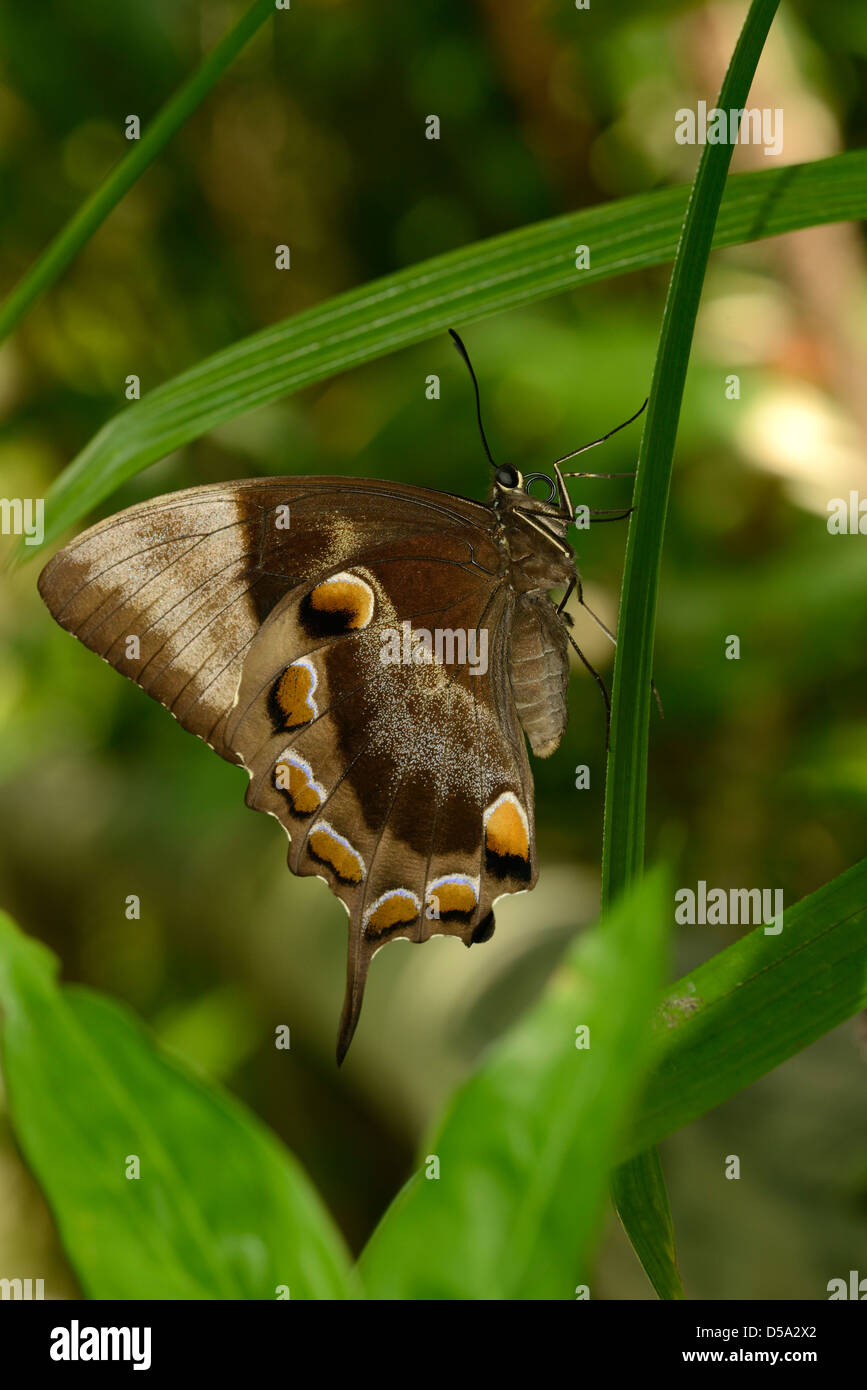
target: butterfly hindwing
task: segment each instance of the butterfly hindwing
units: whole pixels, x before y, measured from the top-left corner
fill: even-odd
[[[398,935],[420,942],[437,933],[460,936],[468,945],[493,931],[492,907],[496,896],[532,886],[536,871],[532,824],[532,786],[502,656],[511,614],[511,597],[501,579],[450,557],[447,540],[404,542],[402,553],[328,574],[289,593],[265,623],[247,659],[227,738],[251,773],[248,804],[277,816],[290,835],[289,864],[294,873],[321,876],[348,908],[350,923],[348,985],[339,1048],[343,1055],[356,1024],[368,963],[378,948]],[[419,634],[473,634],[477,655],[482,632],[487,646],[485,661],[429,661]]]

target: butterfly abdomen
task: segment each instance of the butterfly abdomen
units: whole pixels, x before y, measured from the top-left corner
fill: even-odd
[[[547,595],[536,593],[520,595],[514,611],[509,661],[509,674],[518,715],[534,754],[539,757],[548,757],[558,746],[567,723],[568,649],[566,633]]]

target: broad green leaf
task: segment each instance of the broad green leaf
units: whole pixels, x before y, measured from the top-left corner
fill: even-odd
[[[102,1299],[276,1299],[278,1286],[287,1286],[292,1299],[339,1299],[356,1296],[357,1287],[339,1236],[299,1163],[253,1117],[227,1095],[195,1078],[157,1048],[127,1010],[89,991],[57,986],[55,958],[39,943],[23,935],[5,914],[0,913],[0,1016],[2,1020],[2,1058],[11,1118],[18,1142],[51,1207],[65,1250],[87,1296]],[[126,1177],[133,1155],[139,1159],[140,1177]]]
[[[648,1021],[661,977],[666,922],[671,919],[671,891],[665,874],[657,869],[617,906],[606,925],[587,934],[564,963],[542,1001],[455,1095],[441,1123],[421,1151],[418,1170],[388,1211],[362,1256],[361,1270],[367,1293],[374,1298],[458,1300],[574,1299],[577,1284],[585,1282],[604,1204],[609,1171],[644,1070],[647,1055]],[[578,1048],[575,1031],[583,1024],[589,1028],[589,1048]],[[439,1164],[439,1177],[428,1176],[434,1156]]]
[[[155,389],[110,420],[60,476],[46,500],[46,541],[52,541],[136,472],[221,423],[343,370],[455,326],[636,269],[665,264],[675,253],[690,190],[682,186],[609,203],[540,223],[434,258],[337,297],[233,344]],[[732,246],[800,228],[867,216],[867,154],[859,151],[803,165],[739,175],[729,182],[713,239],[716,246]],[[584,244],[591,246],[590,268],[575,269],[575,247]],[[38,548],[25,547],[18,553],[32,555]]]
[[[602,900],[604,908],[643,873],[649,721],[658,584],[677,428],[702,287],[721,211],[733,144],[705,144],[690,196],[665,306],[639,457],[626,552],[614,676],[603,844]],[[653,1285],[661,1297],[678,1297],[681,1291],[674,1259],[671,1222],[660,1163],[654,1155],[639,1155],[612,1181],[619,1216]],[[715,105],[724,110],[743,110],[779,0],[753,0]]]
[[[782,933],[767,936],[761,926],[676,983],[668,992],[657,1017],[655,1062],[625,1152],[626,1156],[658,1141],[708,1111],[770,1071],[867,1006],[867,858],[785,912]]]

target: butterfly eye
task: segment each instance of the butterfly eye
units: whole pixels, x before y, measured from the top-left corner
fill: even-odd
[[[517,470],[508,464],[500,467],[496,470],[495,479],[498,485],[504,488],[515,488],[519,486],[520,480],[520,476]]]

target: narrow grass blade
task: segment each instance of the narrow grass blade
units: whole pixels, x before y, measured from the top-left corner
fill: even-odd
[[[603,904],[605,908],[643,872],[648,742],[654,635],[659,575],[676,434],[699,302],[733,148],[730,144],[706,144],[691,192],[667,297],[639,457],[634,502],[626,553],[614,677],[603,852]],[[613,1183],[614,1198],[623,1224],[649,1277],[662,1298],[670,1295],[677,1274],[671,1261],[669,1280],[660,1276],[661,1252],[670,1240],[670,1216],[654,1224],[648,1213],[667,1204],[657,1159],[641,1154]],[[715,105],[727,111],[744,109],[755,72],[779,0],[753,0]]]
[[[690,190],[678,187],[611,203],[531,226],[440,256],[337,297],[236,343],[163,384],[108,421],[58,479],[47,498],[45,542],[51,542],[133,474],[220,423],[346,369],[454,326],[637,269],[663,264],[674,256]],[[714,236],[715,246],[731,246],[818,224],[867,216],[867,154],[860,152],[802,165],[735,176],[728,185]],[[575,246],[591,245],[591,267],[582,271],[575,268]],[[37,553],[37,547],[20,547],[20,558]]]
[[[275,11],[273,0],[257,0],[250,9],[204,60],[197,70],[151,121],[147,123],[141,138],[133,143],[128,153],[55,238],[0,306],[0,342],[10,333],[31,306],[60,276],[95,231],[200,104],[251,37]]]
[[[618,904],[604,930],[590,931],[571,953],[541,1001],[456,1094],[438,1128],[421,1149],[417,1173],[389,1209],[362,1256],[361,1271],[367,1293],[374,1298],[474,1300],[575,1299],[577,1284],[585,1283],[604,1205],[612,1160],[643,1075],[647,1054],[649,999],[661,974],[669,913],[669,876],[657,869]],[[589,1046],[578,1047],[577,1027],[587,1026]]]

